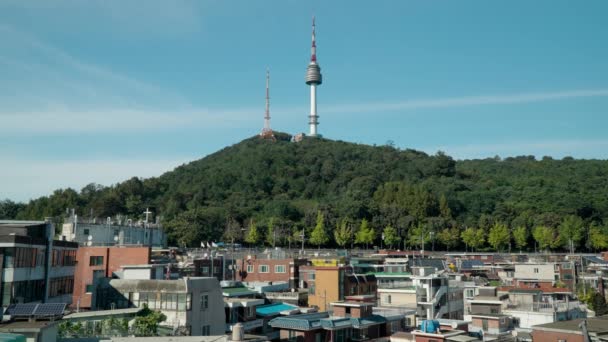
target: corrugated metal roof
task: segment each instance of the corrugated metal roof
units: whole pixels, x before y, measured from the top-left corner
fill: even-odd
[[[350,327],[352,326],[352,323],[350,318],[343,318],[339,317],[341,318],[333,318],[323,319],[320,321],[321,325],[324,329],[338,329]]]
[[[320,312],[322,313],[305,314],[299,315],[278,317],[271,320],[268,324],[274,328],[277,328],[293,330],[310,330],[317,329],[321,328],[320,320],[329,316],[327,312]]]
[[[386,322],[386,320],[383,316],[373,314],[367,317],[361,318],[351,318],[351,322],[353,327],[358,329],[361,328],[368,326],[373,325],[384,323]]]

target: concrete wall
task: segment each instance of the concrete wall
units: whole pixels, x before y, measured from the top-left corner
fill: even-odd
[[[416,295],[415,290],[406,290],[378,289],[378,294],[379,298],[380,306],[386,306],[409,307],[416,307]],[[388,300],[390,295],[390,301]]]
[[[327,311],[331,302],[342,300],[344,298],[340,298],[340,291],[339,287],[340,281],[340,277],[342,273],[339,267],[317,267],[315,270],[315,293],[312,295],[309,291],[308,300],[309,306],[315,305],[318,306],[320,311]]]
[[[535,279],[549,281],[554,281],[556,272],[553,264],[516,264],[515,267],[514,278],[519,279]],[[536,269],[539,272],[535,272]]]
[[[210,326],[210,335],[222,335],[225,331],[225,315],[223,298],[219,281],[215,278],[204,278],[186,278],[186,285],[188,292],[192,293],[192,305],[191,310],[186,312],[187,314],[188,322],[191,326],[191,335],[196,336],[202,334],[202,328],[205,324]],[[205,308],[200,298],[204,295],[208,296],[208,306]]]

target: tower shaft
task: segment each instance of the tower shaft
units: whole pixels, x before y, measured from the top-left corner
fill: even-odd
[[[317,135],[317,131],[318,119],[317,110],[316,93],[317,85],[315,84],[311,84],[310,87],[311,92],[310,93],[310,104],[309,127],[309,135],[311,136],[315,136]]]

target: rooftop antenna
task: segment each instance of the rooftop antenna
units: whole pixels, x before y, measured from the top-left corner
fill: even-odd
[[[270,123],[270,105],[269,86],[270,78],[269,74],[269,70],[267,67],[266,74],[266,89],[265,106],[264,127],[260,133],[260,137],[264,139],[269,139],[275,141],[276,139],[271,128]]]

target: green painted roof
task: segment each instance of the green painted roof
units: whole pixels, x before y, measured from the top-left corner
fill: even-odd
[[[26,341],[26,337],[24,335],[7,333],[0,333],[0,341],[15,342],[24,342]]]

